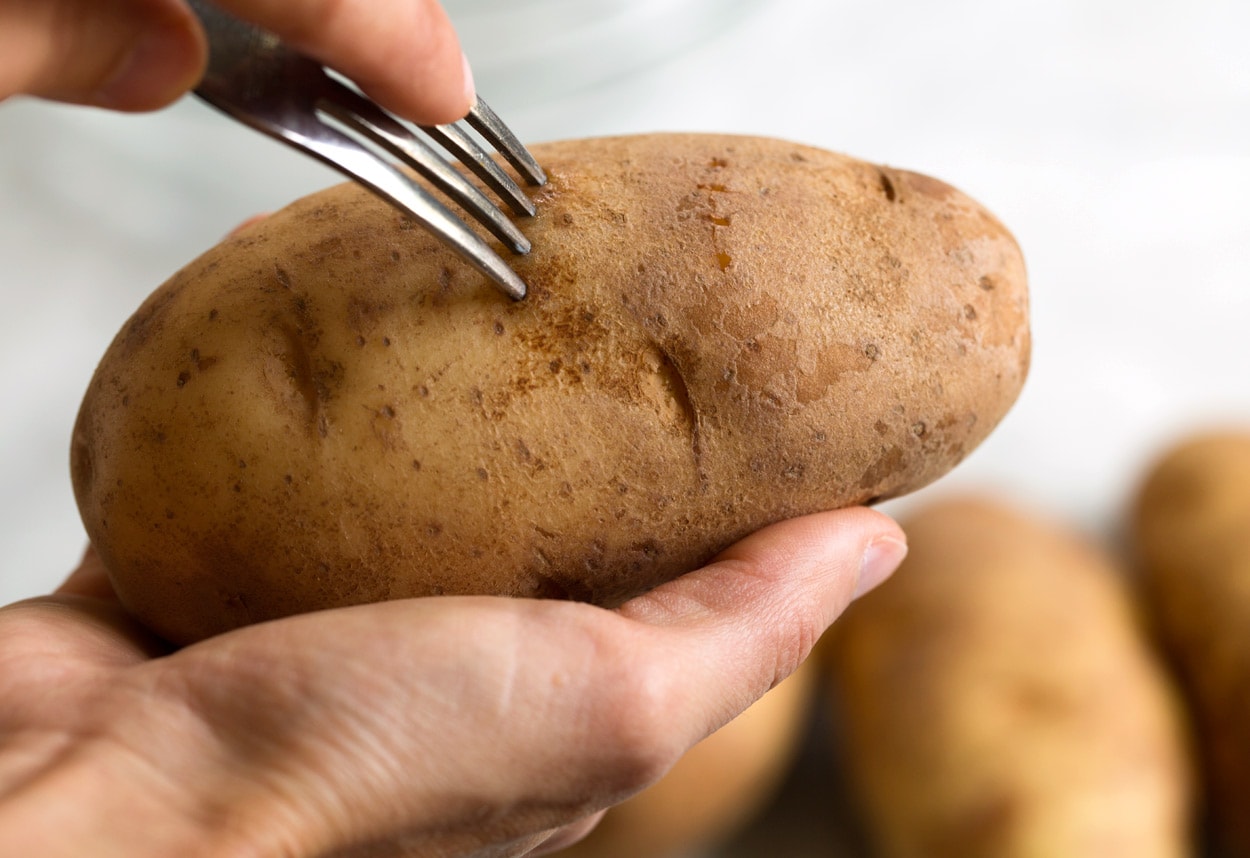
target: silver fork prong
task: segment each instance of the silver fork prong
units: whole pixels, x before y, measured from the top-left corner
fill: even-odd
[[[348,135],[322,123],[315,136],[299,134],[280,128],[269,129],[270,133],[320,159],[369,189],[406,213],[448,243],[464,260],[493,281],[509,296],[518,300],[525,297],[527,290],[525,283],[485,241],[428,192],[407,175],[383,161]]]
[[[534,204],[515,181],[503,169],[469,134],[456,125],[439,125],[435,126],[420,126],[424,131],[474,173],[493,190],[519,215],[532,216],[535,212]]]
[[[530,250],[531,244],[521,231],[489,198],[426,143],[413,135],[401,122],[355,91],[333,80],[328,80],[317,106],[355,131],[384,148],[397,158],[417,171],[479,221],[496,237],[515,252],[523,254]]]
[[[535,186],[546,185],[547,177],[541,167],[512,131],[492,109],[479,97],[464,120],[499,151],[528,183]]]
[[[440,190],[479,220],[506,246],[524,254],[530,242],[473,180],[411,133],[411,129],[312,59],[292,49],[273,34],[242,21],[205,0],[188,0],[205,27],[210,47],[206,73],[194,92],[207,102],[244,123],[334,167],[422,225],[515,300],[526,296],[527,286],[483,237],[433,196],[431,190]],[[534,206],[509,175],[466,131],[455,126],[442,126],[423,130],[498,192],[508,207],[522,214],[534,214]],[[405,167],[411,167],[428,180],[431,187],[421,185]],[[502,149],[525,149],[512,137]],[[394,163],[378,150],[385,150],[401,163]],[[508,141],[509,133],[497,139]]]

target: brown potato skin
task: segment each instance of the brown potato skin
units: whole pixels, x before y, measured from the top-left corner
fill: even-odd
[[[780,518],[899,495],[931,482],[966,456],[1002,418],[1022,386],[1030,359],[1025,272],[1017,244],[1000,223],[972,200],[937,180],[782,141],[715,135],[645,135],[535,145],[551,183],[535,193],[539,215],[523,225],[535,248],[514,265],[531,287],[528,299],[512,303],[424,232],[357,187],[345,184],[305,198],[205,253],[158,289],[118,334],[89,385],[74,433],[71,472],[82,517],[125,605],[160,634],[183,643],[259,620],[346,604],[445,593],[567,597],[611,606],[697,566],[740,537]]]
[[[1177,670],[1192,708],[1205,765],[1204,772],[1213,822],[1212,833],[1223,856],[1250,856],[1250,433],[1249,429],[1207,433],[1186,439],[1167,451],[1150,471],[1136,499],[1133,517],[1133,543],[1142,572],[1142,583],[1158,633]]]
[[[996,500],[964,497],[933,502],[903,521],[911,551],[892,579],[853,605],[826,637],[824,655],[829,661],[850,775],[879,858],[1172,858],[1192,854],[1189,829],[1190,787],[1185,733],[1176,697],[1139,624],[1125,575],[1102,553],[1056,525]]]
[[[729,723],[691,749],[661,780],[611,810],[584,840],[554,854],[562,858],[675,858],[697,855],[727,840],[751,822],[775,795],[799,749],[813,703],[819,671],[815,661],[808,662]]]

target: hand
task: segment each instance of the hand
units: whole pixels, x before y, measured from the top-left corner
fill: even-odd
[[[130,111],[154,110],[171,102],[197,84],[206,62],[206,41],[196,18],[181,0],[0,0],[0,101],[19,92],[56,100]],[[463,117],[474,100],[472,79],[452,27],[437,0],[217,0],[223,8],[275,32],[291,44],[347,75],[385,106],[416,123],[444,123]]]
[[[890,574],[906,550],[898,526],[875,512],[858,509],[809,516],[769,527],[731,548],[709,565],[611,611],[576,603],[479,597],[442,597],[375,604],[300,616],[245,628],[172,652],[125,617],[92,553],[55,595],[0,609],[0,855],[95,856],[501,856],[540,854],[588,832],[598,812],[659,778],[688,748],[739,713],[800,664],[820,635],[853,598]]]

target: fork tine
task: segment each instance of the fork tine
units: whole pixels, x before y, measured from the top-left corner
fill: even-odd
[[[387,150],[425,177],[483,224],[487,229],[515,252],[523,254],[530,250],[531,244],[517,226],[511,222],[495,204],[462,174],[453,168],[426,143],[413,135],[395,118],[355,91],[328,78],[318,107]]]
[[[452,154],[498,194],[518,215],[533,216],[536,208],[519,186],[479,144],[462,129],[456,125],[439,125],[435,126],[421,126],[422,130]]]
[[[486,242],[427,191],[402,172],[379,158],[347,135],[323,123],[318,123],[316,136],[298,133],[286,128],[274,127],[268,131],[325,162],[401,209],[443,240],[467,262],[498,285],[510,297],[518,300],[525,297],[527,290],[526,284]]]
[[[466,121],[500,152],[527,181],[530,185],[539,186],[545,185],[547,180],[545,173],[531,154],[499,116],[479,97],[466,117]]]

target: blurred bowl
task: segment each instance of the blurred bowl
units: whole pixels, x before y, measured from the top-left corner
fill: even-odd
[[[763,0],[444,0],[444,5],[459,34],[464,50],[472,62],[477,87],[492,102],[522,108],[612,81],[644,69],[698,46],[764,5]]]

